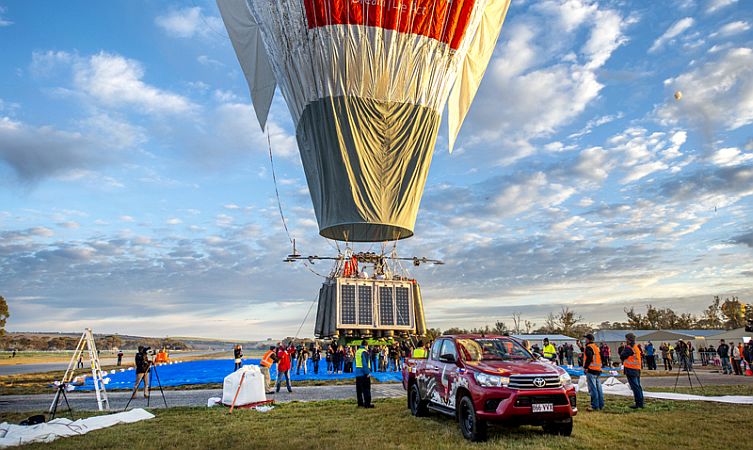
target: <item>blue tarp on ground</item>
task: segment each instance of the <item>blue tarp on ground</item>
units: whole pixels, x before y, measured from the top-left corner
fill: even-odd
[[[230,358],[220,360],[204,360],[161,365],[156,367],[162,386],[176,386],[198,384],[223,383],[225,377],[233,371],[234,363]],[[313,374],[313,362],[308,360],[308,373],[297,375],[294,368],[291,372],[291,378],[293,382],[303,380],[321,380],[354,379],[354,373],[327,374],[325,361],[321,361],[318,374]],[[113,374],[108,374],[109,381],[106,386],[107,390],[120,389],[132,389],[135,378],[135,370],[127,370],[123,372],[117,371]],[[401,372],[372,372],[372,377],[381,382],[399,382],[403,379]],[[92,376],[88,376],[83,386],[76,387],[76,390],[94,390]],[[243,359],[243,365],[259,365],[259,359]],[[276,379],[276,364],[271,371],[272,380]],[[152,384],[156,386],[156,380],[153,375]]]
[[[582,367],[559,366],[562,368],[572,377],[579,377],[584,375],[584,371]],[[620,371],[613,369],[602,369],[602,376],[618,376],[620,373]]]

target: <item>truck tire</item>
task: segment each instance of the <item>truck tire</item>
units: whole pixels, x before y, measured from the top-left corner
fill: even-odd
[[[471,397],[465,394],[458,403],[457,414],[460,429],[464,437],[469,440],[475,442],[480,442],[486,440],[487,436],[487,425],[485,421],[479,419],[476,413],[474,404]]]
[[[552,421],[548,422],[543,425],[544,432],[555,435],[567,436],[571,436],[573,428],[573,422],[572,418],[567,418],[569,419],[558,421]]]
[[[417,384],[413,383],[408,393],[408,406],[413,416],[420,417],[426,416],[428,412],[427,403],[426,401],[421,399],[420,390]]]

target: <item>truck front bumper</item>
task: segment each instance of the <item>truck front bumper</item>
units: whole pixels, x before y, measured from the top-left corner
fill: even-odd
[[[553,420],[560,420],[577,415],[577,406],[575,388],[565,389],[537,389],[525,390],[499,389],[497,393],[488,392],[476,404],[476,412],[479,419],[490,421],[512,421],[535,424]],[[552,412],[533,412],[534,404],[552,404]]]

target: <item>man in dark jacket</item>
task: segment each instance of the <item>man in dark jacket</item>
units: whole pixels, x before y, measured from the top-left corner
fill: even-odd
[[[729,346],[726,344],[724,339],[720,340],[720,344],[717,348],[717,353],[720,357],[723,374],[732,374],[732,369],[730,364],[729,351]]]
[[[144,346],[139,346],[135,358],[135,366],[136,378],[131,398],[134,398],[142,381],[144,382],[144,396],[145,398],[149,397],[149,368],[151,363],[148,358],[147,350]]]
[[[643,391],[640,383],[641,367],[642,369],[641,358],[641,351],[635,343],[635,336],[632,332],[625,335],[627,343],[620,352],[620,357],[623,363],[624,373],[628,380],[630,387],[633,392],[635,404],[630,406],[630,408],[643,408],[644,404]]]

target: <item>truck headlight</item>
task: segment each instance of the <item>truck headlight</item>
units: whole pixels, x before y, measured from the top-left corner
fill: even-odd
[[[566,372],[560,375],[560,382],[563,387],[568,388],[572,386],[572,379],[570,375]]]
[[[481,372],[475,373],[475,378],[477,382],[480,386],[487,387],[505,387],[509,384],[510,378],[496,375],[492,375]]]

